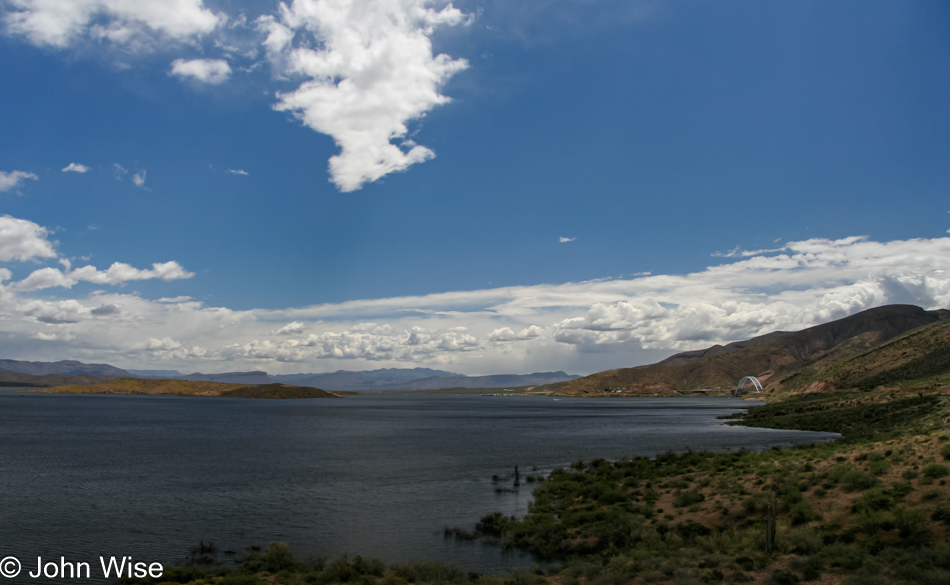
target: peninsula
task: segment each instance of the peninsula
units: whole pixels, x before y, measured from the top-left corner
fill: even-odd
[[[119,378],[105,382],[87,385],[76,384],[28,390],[29,392],[46,393],[91,394],[141,394],[156,395],[160,394],[186,396],[270,399],[341,398],[342,394],[309,387],[275,384],[250,385],[234,383],[156,379]]]

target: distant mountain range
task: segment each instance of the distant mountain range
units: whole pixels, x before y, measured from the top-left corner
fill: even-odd
[[[170,370],[123,370],[107,364],[85,364],[77,361],[35,362],[0,360],[0,385],[46,386],[68,384],[89,384],[130,377],[186,380],[197,382],[224,382],[248,385],[287,384],[333,391],[426,390],[449,388],[488,388],[530,386],[563,395],[589,396],[618,395],[643,396],[672,396],[704,389],[732,390],[743,376],[754,376],[772,392],[824,391],[849,388],[868,389],[878,387],[922,387],[950,385],[950,310],[927,311],[912,305],[891,305],[868,310],[828,323],[795,332],[778,331],[744,341],[680,353],[652,365],[606,371],[582,378],[559,371],[519,375],[469,376],[426,368],[273,375],[260,371],[184,375]]]
[[[844,388],[870,389],[880,385],[950,385],[950,310],[927,311],[912,305],[891,305],[867,310],[836,321],[795,332],[775,332],[749,340],[678,354],[652,365],[606,371],[565,383],[555,390],[560,395],[595,395],[614,394],[671,396],[702,389],[732,390],[744,376],[755,376],[771,391],[825,391]]]
[[[467,376],[446,371],[425,368],[403,369],[391,368],[368,371],[342,371],[318,374],[311,373],[278,375],[271,375],[263,371],[235,372],[215,374],[192,373],[186,375],[174,370],[125,370],[106,364],[85,364],[77,361],[37,362],[10,360],[0,360],[0,385],[34,385],[39,386],[100,383],[113,378],[143,378],[236,383],[249,385],[286,384],[336,391],[383,390],[408,390],[454,388],[487,388],[538,385],[568,381],[580,377],[562,372],[550,372],[516,375]]]
[[[71,376],[82,375],[120,377],[128,377],[130,372],[107,364],[86,364],[78,361],[66,360],[54,362],[24,361],[1,359],[0,364],[0,372],[12,372],[37,376],[52,374],[57,375],[67,375]]]
[[[207,381],[252,384],[266,384],[279,383],[318,388],[331,391],[388,390],[413,390],[455,388],[493,388],[507,386],[523,386],[547,384],[572,380],[580,377],[560,371],[514,375],[467,376],[446,371],[423,368],[406,369],[389,368],[369,371],[339,371],[331,373],[274,375],[261,371],[202,374],[202,373],[152,376],[144,375],[139,371],[131,370],[130,374],[151,377],[169,378],[194,381]]]

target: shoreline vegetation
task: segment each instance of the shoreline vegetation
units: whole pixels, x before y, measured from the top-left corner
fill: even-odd
[[[246,398],[261,399],[341,398],[345,394],[355,394],[351,392],[331,392],[315,388],[278,384],[248,385],[246,384],[158,379],[120,378],[103,383],[88,385],[76,384],[24,390],[29,393],[86,394],[114,394],[127,395],[132,394]]]
[[[791,395],[733,416],[729,424],[828,431],[843,434],[839,441],[754,451],[670,453],[612,461],[577,461],[546,476],[529,476],[535,501],[522,519],[489,512],[471,530],[445,528],[446,538],[480,539],[531,552],[546,561],[546,569],[516,570],[500,577],[465,572],[445,563],[420,561],[388,565],[378,560],[345,556],[296,562],[286,544],[272,543],[264,552],[251,551],[239,558],[236,567],[200,564],[168,569],[161,579],[125,579],[124,584],[261,585],[343,584],[386,585],[441,583],[484,585],[585,585],[745,583],[785,585],[799,583],[861,585],[950,583],[950,386],[935,388],[899,389]]]

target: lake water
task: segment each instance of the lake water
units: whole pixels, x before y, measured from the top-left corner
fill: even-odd
[[[35,565],[36,556],[97,563],[99,556],[131,556],[138,560],[180,565],[199,541],[214,541],[219,550],[241,551],[278,540],[289,544],[298,560],[347,552],[398,563],[412,559],[443,560],[468,570],[496,573],[533,562],[523,554],[504,554],[495,546],[443,538],[444,526],[472,527],[482,515],[496,511],[523,516],[530,501],[530,483],[510,494],[511,479],[493,483],[492,475],[511,475],[516,464],[524,474],[545,472],[576,460],[658,454],[666,451],[755,449],[832,439],[834,434],[731,427],[716,419],[750,405],[735,399],[588,399],[421,394],[371,394],[335,399],[277,401],[163,396],[92,396],[21,394],[3,389],[0,393],[0,557],[15,555]]]

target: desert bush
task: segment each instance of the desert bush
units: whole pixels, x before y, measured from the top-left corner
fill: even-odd
[[[397,564],[391,566],[393,573],[411,583],[435,583],[452,581],[465,575],[458,568],[453,565],[436,561],[412,561],[405,564]]]
[[[674,497],[673,505],[676,507],[680,507],[689,506],[701,502],[705,500],[705,496],[697,491],[693,490],[686,490],[675,493]]]
[[[855,570],[861,567],[864,561],[866,554],[862,547],[854,543],[848,543],[838,542],[825,547],[819,554],[822,558],[826,558],[832,567],[840,567],[849,570]]]
[[[930,479],[938,479],[950,475],[950,470],[945,466],[937,464],[931,464],[923,469],[923,476]]]
[[[888,471],[891,466],[889,462],[885,460],[878,460],[876,461],[871,461],[868,466],[868,470],[873,474],[878,476],[882,475]]]
[[[893,513],[894,523],[899,532],[901,538],[913,540],[918,538],[924,534],[927,530],[927,521],[925,515],[921,512],[917,510],[910,510],[903,508],[896,508]]]
[[[810,555],[816,553],[822,549],[824,545],[820,534],[815,530],[805,527],[796,527],[789,530],[785,536],[785,540],[793,553],[803,555]]]
[[[272,542],[263,556],[263,565],[265,570],[275,573],[287,568],[292,567],[294,563],[291,551],[288,545],[282,542]]]
[[[841,484],[849,491],[862,491],[871,488],[878,484],[878,479],[871,474],[857,470],[849,470],[841,476]]]
[[[773,585],[795,585],[801,582],[799,578],[793,573],[782,570],[775,570],[768,582]]]
[[[939,508],[932,513],[931,518],[933,520],[942,522],[950,526],[950,510]]]
[[[792,505],[789,510],[789,516],[793,526],[803,524],[813,519],[814,515],[813,509],[811,505],[808,501],[802,500]]]
[[[856,512],[866,512],[873,511],[888,510],[893,507],[893,501],[884,491],[875,488],[865,492],[855,501],[854,508]]]
[[[921,495],[921,499],[927,501],[937,499],[940,495],[940,490],[933,489],[925,492]]]
[[[913,492],[913,486],[907,482],[892,482],[890,487],[887,491],[888,494],[895,499],[901,500],[909,494]]]

